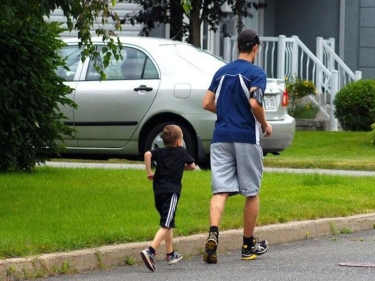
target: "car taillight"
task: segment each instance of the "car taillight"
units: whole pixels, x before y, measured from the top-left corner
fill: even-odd
[[[285,91],[283,92],[282,101],[282,106],[288,106],[289,99],[288,92],[285,88]]]

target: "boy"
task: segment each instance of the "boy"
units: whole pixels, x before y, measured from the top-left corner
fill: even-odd
[[[181,260],[184,257],[173,249],[173,230],[175,227],[175,214],[182,187],[181,182],[183,170],[195,170],[195,165],[194,160],[182,146],[183,138],[183,133],[179,126],[175,125],[166,125],[161,135],[165,146],[164,148],[156,148],[144,154],[145,165],[148,179],[153,181],[153,186],[155,206],[160,215],[160,228],[156,233],[150,246],[140,253],[145,264],[151,272],[155,270],[155,251],[162,241],[165,241],[167,255],[165,260],[171,265]],[[156,169],[155,173],[152,172],[151,163],[151,159],[156,162]]]

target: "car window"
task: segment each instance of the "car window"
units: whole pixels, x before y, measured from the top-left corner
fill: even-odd
[[[66,46],[64,47],[59,51],[59,55],[63,58],[65,58],[68,69],[63,68],[65,67],[59,66],[55,73],[60,77],[63,78],[67,81],[73,81],[77,68],[81,58],[81,53],[77,45],[73,45],[71,46]]]
[[[125,80],[148,79],[158,79],[158,73],[156,67],[147,55],[141,51],[134,48],[126,47],[121,50],[123,59],[117,61],[112,55],[109,64],[104,70],[106,74],[106,80]],[[100,77],[95,68],[95,63],[94,59],[91,59],[89,65],[88,72],[87,70],[86,80],[93,81],[99,80]],[[96,59],[96,65],[100,67],[103,59],[103,54],[100,52],[100,57]],[[100,46],[98,51],[102,50]]]
[[[158,72],[155,66],[151,60],[147,57],[145,65],[144,73],[143,78],[146,79],[158,79],[159,77]]]

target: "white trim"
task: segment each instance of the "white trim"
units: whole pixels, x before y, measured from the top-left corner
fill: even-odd
[[[345,20],[346,4],[346,0],[340,0],[340,4],[339,27],[339,48],[338,53],[339,51],[339,57],[343,60],[344,60],[345,48]]]
[[[257,31],[260,36],[263,36],[264,34],[264,17],[265,19],[264,11],[264,7],[263,9],[259,9],[258,12],[258,29]]]

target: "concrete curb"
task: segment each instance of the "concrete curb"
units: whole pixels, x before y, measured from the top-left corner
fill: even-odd
[[[6,281],[21,280],[29,278],[43,277],[60,274],[67,274],[83,272],[98,269],[110,269],[116,266],[131,265],[142,262],[139,252],[145,248],[149,242],[142,242],[100,247],[93,249],[81,250],[64,253],[43,254],[43,255],[25,258],[19,258],[0,260],[0,281]],[[338,234],[342,232],[349,231],[354,232],[373,229],[375,228],[375,213],[370,214],[358,215],[348,217],[328,218],[263,226],[256,228],[256,236],[262,239],[266,239],[271,245]],[[203,254],[204,244],[208,234],[198,234],[186,237],[176,237],[174,240],[175,248],[186,256],[185,257]],[[242,242],[242,229],[223,231],[220,234],[220,241],[219,254],[226,251],[239,249]],[[163,245],[158,248],[157,260],[164,259],[165,253]]]

